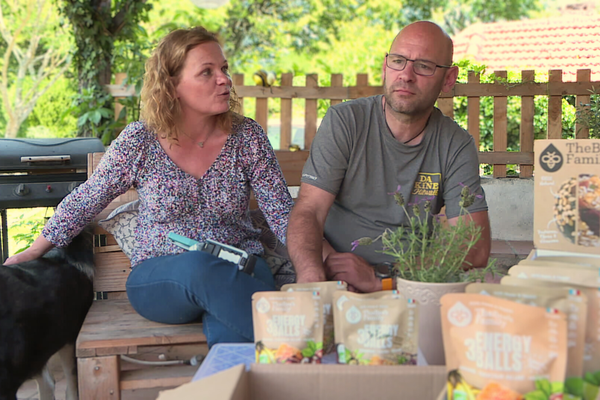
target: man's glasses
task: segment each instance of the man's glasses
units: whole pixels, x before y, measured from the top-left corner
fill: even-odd
[[[413,70],[417,75],[424,76],[431,76],[435,74],[436,68],[450,68],[452,66],[438,65],[433,62],[424,60],[412,60],[400,55],[394,54],[386,54],[386,63],[387,67],[397,71],[401,71],[405,69],[408,61],[411,61],[413,64]]]

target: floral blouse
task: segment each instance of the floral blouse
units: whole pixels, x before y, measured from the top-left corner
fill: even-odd
[[[167,235],[172,232],[201,241],[207,238],[240,248],[252,254],[262,254],[264,250],[259,240],[260,230],[253,227],[249,213],[249,198],[252,189],[272,231],[284,244],[289,216],[293,203],[274,152],[261,125],[245,117],[242,122],[234,127],[218,157],[202,177],[197,179],[180,169],[168,156],[160,145],[155,133],[139,121],[129,124],[107,150],[93,175],[79,186],[62,201],[42,232],[43,236],[57,247],[64,247],[114,199],[132,187],[137,190],[140,201],[137,228],[135,232],[136,244],[131,257],[132,267],[147,259],[186,251],[169,241]]]

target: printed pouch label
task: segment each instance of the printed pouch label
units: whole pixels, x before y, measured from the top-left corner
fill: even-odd
[[[338,363],[361,365],[390,365],[405,364],[416,365],[418,348],[418,314],[417,305],[414,300],[406,299],[396,291],[389,291],[365,294],[338,291],[333,294],[335,333],[335,339],[338,356]]]
[[[323,344],[324,354],[329,354],[335,351],[334,328],[332,305],[332,301],[333,293],[338,290],[347,291],[347,284],[342,281],[333,281],[329,282],[321,282],[294,284],[287,284],[282,286],[281,291],[307,291],[312,292],[316,291],[320,293],[323,306],[324,322]]]
[[[567,322],[565,314],[557,310],[530,306],[487,295],[462,293],[445,294],[441,299],[442,328],[448,375],[448,399],[501,399],[505,400],[520,399],[553,399],[562,398],[567,358]]]
[[[466,293],[474,293],[490,295],[523,304],[545,308],[554,308],[566,314],[568,322],[568,332],[567,377],[583,377],[583,359],[585,343],[585,333],[587,313],[587,298],[579,290],[572,288],[510,285],[506,279],[502,284],[482,283],[474,283],[466,286]]]
[[[256,292],[252,297],[253,322],[256,356],[256,363],[320,363],[323,356],[323,314],[320,293],[316,292]]]
[[[502,278],[502,284],[507,283],[511,285],[525,286],[556,287],[565,287],[579,290],[587,299],[588,305],[587,310],[584,353],[583,358],[583,380],[579,378],[568,378],[565,383],[565,392],[582,398],[585,400],[596,400],[600,393],[600,289],[586,287],[575,285],[564,284],[561,280],[555,281],[547,281],[535,279],[520,278],[510,275]]]

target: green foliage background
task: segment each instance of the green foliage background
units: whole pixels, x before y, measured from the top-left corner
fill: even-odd
[[[357,73],[368,73],[370,85],[380,85],[382,61],[392,39],[401,27],[414,20],[428,19],[438,23],[454,34],[472,23],[556,15],[560,0],[508,0],[501,2],[493,0],[369,0],[231,0],[227,6],[209,10],[196,7],[189,0],[113,0],[109,9],[94,9],[100,2],[93,0],[56,0],[56,18],[64,29],[52,28],[47,37],[54,41],[69,43],[75,60],[71,68],[40,100],[19,131],[19,137],[72,137],[83,131],[102,137],[109,142],[117,124],[113,122],[113,99],[106,96],[98,82],[115,78],[105,75],[107,65],[115,72],[127,72],[126,84],[134,84],[138,92],[141,87],[145,61],[160,38],[175,28],[202,25],[220,34],[233,73],[244,73],[246,85],[253,85],[252,74],[259,69],[271,70],[278,75],[290,72],[294,74],[294,85],[304,85],[305,75],[311,73],[319,74],[319,86],[329,86],[331,73],[343,73],[345,85],[355,85]],[[481,150],[486,151],[492,148],[493,103],[491,98],[481,98]],[[520,107],[519,98],[508,98],[509,150],[518,150]],[[544,137],[546,129],[547,98],[535,97],[535,138]],[[576,117],[574,98],[566,97],[563,102],[563,137],[573,137],[573,123]],[[124,113],[129,122],[139,117],[139,101],[136,97],[120,101],[126,106]],[[466,128],[466,99],[456,98],[455,103],[455,119]],[[484,67],[463,62],[460,80],[466,83],[466,70],[471,69],[483,71]],[[6,125],[5,108],[0,106],[0,138]],[[302,100],[293,100],[295,115],[301,114],[304,104]],[[323,116],[329,104],[324,100],[319,100],[319,117]],[[252,116],[253,100],[245,99],[246,114]],[[270,111],[276,115],[279,110],[279,101],[270,101]],[[578,115],[598,124],[597,113]],[[507,82],[519,80],[518,72],[511,71]],[[7,43],[0,41],[0,50],[6,50]],[[274,146],[278,146],[277,137],[270,135]],[[482,81],[494,79],[489,75],[483,75]],[[591,104],[598,104],[598,96],[592,98]],[[543,80],[546,76],[538,75],[536,79]],[[98,52],[106,49],[104,56]],[[8,0],[0,0],[4,6]],[[15,223],[22,229],[24,224]],[[14,65],[9,69],[14,74]]]
[[[357,73],[368,73],[371,86],[381,84],[381,63],[390,42],[401,27],[417,19],[432,19],[454,34],[471,23],[516,19],[526,16],[540,17],[557,8],[557,0],[510,0],[503,2],[488,0],[430,0],[426,2],[412,0],[231,0],[226,6],[215,9],[200,9],[187,0],[144,1],[140,0],[112,0],[110,9],[100,8],[92,0],[56,0],[61,13],[57,17],[67,29],[50,32],[55,41],[77,41],[73,48],[74,66],[38,103],[32,114],[22,127],[20,136],[47,137],[73,136],[83,126],[97,136],[104,136],[108,144],[114,131],[112,98],[104,98],[97,86],[97,77],[108,64],[114,72],[127,72],[127,82],[140,88],[146,59],[161,37],[176,28],[203,25],[220,34],[233,72],[245,74],[245,84],[252,84],[252,74],[259,69],[273,70],[277,75],[292,71],[295,85],[303,85],[305,74],[319,73],[320,85],[328,86],[331,73],[344,73],[344,85],[354,85]],[[137,119],[139,104],[138,99],[126,99],[127,120]],[[319,101],[319,110],[322,117],[328,105],[326,101]],[[458,100],[456,118],[461,120],[462,102]],[[0,133],[6,122],[3,110],[0,114]],[[277,113],[279,105],[273,100],[270,111]],[[98,52],[104,48],[110,58],[103,58]],[[302,103],[295,100],[295,109],[300,110]],[[538,117],[541,133],[543,113]],[[248,100],[247,109],[252,109],[252,101]]]

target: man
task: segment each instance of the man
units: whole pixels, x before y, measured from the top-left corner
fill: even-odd
[[[445,205],[449,224],[456,224],[459,218],[471,218],[482,230],[481,239],[466,258],[474,268],[487,265],[491,244],[487,205],[483,196],[479,196],[469,210],[471,215],[459,216],[459,202],[462,185],[468,186],[474,194],[484,195],[480,185],[478,157],[473,138],[452,120],[444,116],[434,105],[440,93],[451,91],[456,81],[459,68],[452,66],[453,46],[451,39],[440,27],[430,22],[421,21],[406,26],[395,38],[382,67],[384,95],[354,100],[329,108],[312,145],[310,155],[304,167],[299,196],[290,216],[287,237],[288,250],[297,273],[297,282],[345,280],[352,290],[363,292],[382,290],[382,283],[372,266],[393,261],[392,257],[382,254],[380,241],[370,246],[360,246],[352,253],[352,241],[362,237],[375,238],[387,228],[394,228],[406,223],[404,214],[391,195],[398,190],[409,203],[431,200],[432,210],[436,213]]]

